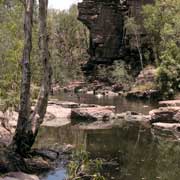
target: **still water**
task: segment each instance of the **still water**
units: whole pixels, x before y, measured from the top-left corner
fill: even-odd
[[[155,136],[151,129],[138,126],[131,126],[127,125],[123,126],[118,126],[111,129],[83,129],[76,126],[66,125],[62,127],[42,127],[38,136],[36,146],[40,148],[50,148],[57,149],[63,144],[73,144],[77,146],[83,146],[86,150],[90,152],[92,156],[110,159],[116,159],[119,165],[115,168],[109,168],[105,170],[104,174],[107,180],[160,180],[180,180],[180,143],[177,141],[167,139],[163,137]],[[119,97],[115,97],[111,99],[96,99],[98,98],[88,96],[88,97],[85,101],[84,97],[79,101],[82,103],[89,103],[105,105],[118,105],[117,111],[119,112],[128,110],[133,111],[144,112],[146,108],[150,109],[154,108],[152,104],[148,102],[130,102]],[[66,168],[61,167],[53,172],[48,173],[42,180],[64,180],[67,175]],[[75,97],[67,96],[66,100],[77,102],[80,100]],[[63,101],[63,97],[58,97]]]
[[[103,96],[98,98],[97,96],[88,94],[77,94],[67,93],[63,93],[56,97],[60,100],[65,101],[69,101],[78,103],[91,104],[96,104],[104,106],[114,106],[116,107],[116,111],[117,113],[121,113],[127,111],[134,111],[139,113],[148,114],[150,110],[157,107],[157,102],[155,102],[148,100],[143,101],[141,100],[127,99],[121,96],[111,96],[113,97]]]

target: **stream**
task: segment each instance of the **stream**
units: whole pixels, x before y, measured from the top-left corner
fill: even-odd
[[[115,168],[110,168],[105,170],[104,174],[107,180],[157,180],[179,180],[180,176],[180,146],[179,142],[159,137],[155,138],[151,129],[142,129],[139,127],[130,127],[125,128],[119,127],[108,129],[80,129],[76,126],[66,125],[62,127],[41,127],[36,144],[38,148],[46,148],[57,149],[63,144],[72,144],[78,147],[82,146],[91,153],[92,156],[96,157],[116,159],[119,164],[119,166]],[[134,111],[147,114],[150,110],[156,107],[155,105],[150,102],[134,101],[129,101],[121,97],[115,97],[111,98],[105,97],[100,99],[92,95],[84,95],[80,97],[67,95],[58,96],[59,100],[63,100],[90,104],[111,105],[115,105],[118,113],[126,111]],[[66,168],[61,165],[53,171],[46,174],[41,180],[64,180],[67,175]]]

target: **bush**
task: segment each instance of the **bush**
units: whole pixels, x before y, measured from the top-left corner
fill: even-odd
[[[113,64],[112,79],[113,82],[119,84],[123,84],[121,85],[125,88],[123,89],[129,89],[131,87],[133,80],[133,78],[128,71],[130,71],[129,67],[122,61],[118,62],[116,62]]]
[[[156,0],[153,5],[148,5],[144,6],[143,10],[144,18],[144,25],[149,37],[150,43],[153,45],[154,55],[156,59],[157,73],[157,83],[160,90],[164,96],[164,98],[168,98],[173,96],[176,91],[180,89],[180,1],[176,0],[172,1],[173,0]]]
[[[102,161],[99,159],[95,159],[93,160],[89,158],[89,153],[81,148],[80,149],[73,152],[72,156],[72,160],[68,165],[68,170],[69,180],[74,180],[72,179],[80,180],[87,179],[87,178],[91,180],[105,180],[105,178],[101,175],[100,171],[102,170]]]

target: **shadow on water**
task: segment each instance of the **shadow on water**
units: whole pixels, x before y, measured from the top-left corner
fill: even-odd
[[[116,168],[107,168],[104,173],[107,180],[159,180],[180,180],[180,146],[179,142],[156,137],[150,128],[144,128],[140,125],[122,125],[109,129],[83,129],[76,125],[77,126],[66,125],[62,127],[42,127],[39,133],[36,146],[40,148],[49,148],[58,149],[63,144],[72,144],[78,146],[83,146],[86,150],[90,152],[92,156],[110,159],[115,159],[118,164]],[[64,180],[66,175],[66,168],[60,168],[48,174],[43,180]],[[81,100],[81,103],[89,103],[105,105],[115,105],[115,103],[120,101],[116,99],[107,100],[105,99],[98,99],[92,100],[89,95],[86,101]],[[148,105],[138,102],[141,104],[135,104],[130,106],[130,102],[121,100],[119,112],[123,109],[136,111],[138,109],[142,111],[142,106]],[[71,96],[69,100],[70,101],[75,101]],[[129,105],[132,109],[128,109]],[[126,105],[126,108],[121,106]]]

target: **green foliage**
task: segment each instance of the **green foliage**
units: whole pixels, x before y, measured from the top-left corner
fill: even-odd
[[[142,46],[141,39],[141,33],[142,35],[141,29],[142,29],[141,25],[139,25],[136,21],[134,17],[126,17],[125,19],[125,23],[124,27],[126,31],[127,36],[131,37],[130,41],[130,45],[132,49],[133,48],[137,49],[138,52],[141,65],[141,69],[143,70],[144,66],[143,61],[143,57],[141,47]]]
[[[80,149],[73,152],[72,156],[72,160],[68,165],[68,170],[69,180],[75,179],[80,180],[81,180],[86,177],[88,177],[92,180],[104,180],[106,179],[102,176],[101,175],[100,171],[102,170],[102,161],[98,159],[93,160],[89,158],[89,154],[84,150],[81,147]],[[81,174],[85,174],[83,176],[79,175]]]
[[[52,63],[54,72],[53,75],[55,83],[56,82],[62,83],[66,83],[66,82],[78,79],[82,79],[81,64],[85,63],[88,57],[87,58],[87,53],[86,51],[88,47],[88,31],[86,27],[80,22],[77,19],[77,13],[78,15],[77,7],[78,6],[74,5],[68,10],[70,11],[63,11],[57,12],[53,10],[50,11],[49,21],[50,33],[51,37],[50,42],[50,46],[52,59]]]
[[[166,49],[162,52],[161,57],[163,59],[159,67],[158,68],[157,75],[157,79],[159,86],[163,93],[165,98],[167,98],[174,95],[176,90],[180,88],[180,48],[178,48],[176,44],[172,41],[170,41],[165,45],[167,45]]]
[[[118,60],[114,62],[112,66],[109,66],[101,65],[97,67],[97,72],[96,76],[98,77],[100,81],[111,84],[118,84],[123,86],[125,90],[126,89],[129,89],[132,83],[133,79],[129,72],[130,71],[130,67],[127,65],[121,60]]]
[[[156,60],[156,64],[158,69],[157,78],[158,85],[165,98],[167,98],[175,94],[176,90],[180,89],[180,0],[156,0],[154,5],[148,5],[144,6],[143,10],[144,20],[144,24],[145,28],[148,33],[150,41],[153,47],[154,53]]]
[[[6,106],[17,104],[18,100],[20,79],[21,74],[20,71],[20,65],[19,61],[21,57],[21,54],[23,46],[22,31],[23,33],[22,12],[23,8],[20,2],[18,1],[13,1],[8,7],[6,3],[5,2],[7,1],[1,1],[0,4],[0,20],[1,18],[0,25],[0,65],[1,63],[0,70],[0,98]]]
[[[115,83],[122,84],[125,88],[129,88],[130,87],[133,80],[132,76],[131,76],[129,72],[128,74],[128,70],[130,70],[129,67],[130,66],[128,66],[122,61],[118,62],[115,62],[113,66],[112,77],[112,78],[114,82]]]
[[[82,63],[86,62],[87,56],[86,50],[88,46],[87,39],[88,41],[88,32],[84,25],[81,24],[77,19],[77,6],[72,6],[69,11],[61,11],[49,10],[48,19],[49,42],[51,58],[51,62],[53,67],[53,78],[54,82],[66,83],[67,81],[74,80],[82,78],[82,73],[80,68]],[[18,0],[9,1],[1,0],[0,3],[0,71],[0,101],[5,107],[18,105],[21,73],[21,63],[23,44],[24,40],[23,21],[23,7],[22,3]],[[42,64],[39,60],[39,49],[38,45],[39,41],[38,18],[38,7],[35,3],[34,12],[33,32],[32,43],[31,67],[32,77],[32,83],[31,92],[33,98],[37,98],[37,93],[38,87],[42,78],[41,73]]]
[[[137,85],[131,89],[133,90],[131,91],[136,91],[145,92],[145,91],[157,89],[156,85],[155,84],[151,82],[147,82],[147,83],[139,85]]]
[[[18,0],[13,1],[1,1],[0,4],[0,61],[0,99],[4,107],[14,106],[18,106],[19,98],[19,94],[21,74],[21,63],[23,44],[24,40],[23,23],[23,4]],[[41,77],[39,73],[37,73],[41,67],[40,65],[41,63],[37,60],[39,59],[38,38],[38,25],[36,21],[37,17],[37,5],[34,10],[35,12],[33,32],[33,45],[31,61],[32,67],[32,78],[34,84],[38,84]],[[34,89],[32,89],[32,93],[34,94]]]

